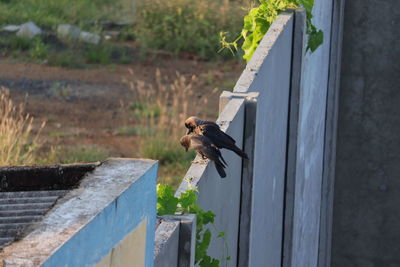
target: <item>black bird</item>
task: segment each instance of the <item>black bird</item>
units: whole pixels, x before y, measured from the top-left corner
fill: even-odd
[[[246,153],[234,144],[236,143],[234,139],[223,131],[221,131],[219,125],[214,122],[209,121],[200,119],[192,116],[188,118],[185,122],[185,126],[188,130],[187,134],[195,133],[199,135],[202,135],[206,137],[219,149],[224,148],[230,150],[234,152],[238,155],[243,158],[248,159],[248,157]]]
[[[189,148],[194,149],[197,153],[201,155],[203,159],[207,158],[212,161],[213,161],[216,168],[221,178],[227,177],[224,169],[227,165],[218,148],[213,145],[207,137],[201,135],[195,134],[187,135],[181,137],[180,142],[187,152]]]

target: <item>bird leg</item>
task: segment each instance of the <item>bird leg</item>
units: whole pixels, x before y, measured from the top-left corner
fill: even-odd
[[[191,162],[194,164],[206,164],[208,161],[207,157],[206,159],[200,160],[195,160]]]
[[[194,164],[206,164],[208,159],[201,153],[198,154],[201,156],[202,160],[195,160],[191,162]]]

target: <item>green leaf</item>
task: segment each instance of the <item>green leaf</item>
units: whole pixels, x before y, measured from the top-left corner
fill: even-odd
[[[323,42],[323,31],[321,30],[317,30],[315,26],[313,25],[311,25],[311,30],[308,34],[308,42],[306,51],[311,50],[309,51],[314,52]]]
[[[205,212],[201,215],[203,215],[203,222],[204,224],[213,223],[214,221],[214,219],[216,215],[212,212],[210,210],[206,212]]]
[[[188,190],[186,191],[180,195],[179,200],[179,204],[180,202],[183,211],[189,213],[193,212],[194,209],[195,211],[197,204],[197,200],[198,198],[196,193],[192,190]]]
[[[206,256],[199,262],[199,266],[202,267],[219,267],[220,265],[220,261],[216,259],[209,257],[211,256]]]
[[[219,232],[217,237],[220,238],[224,238],[226,234],[225,232]]]
[[[168,214],[175,214],[176,210],[177,210],[178,198],[175,197],[173,191],[172,186],[159,184],[157,186],[157,214],[160,216]]]
[[[195,256],[196,262],[198,262],[205,257],[206,257],[207,253],[207,250],[211,240],[211,233],[209,229],[208,229],[203,233],[202,238],[202,240],[197,242],[196,243],[196,249]]]

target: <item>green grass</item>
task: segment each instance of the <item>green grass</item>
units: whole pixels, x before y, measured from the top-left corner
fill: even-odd
[[[78,145],[74,146],[68,147],[59,146],[48,148],[39,152],[35,164],[66,164],[80,162],[90,162],[103,161],[108,158],[111,154],[107,149],[94,145]]]
[[[137,125],[135,126],[124,126],[120,127],[116,130],[115,134],[119,135],[128,136],[146,136],[154,134],[155,130],[145,126]]]
[[[16,1],[4,0],[0,0],[0,26],[11,24],[18,25],[30,21],[34,22],[43,29],[55,33],[58,24],[71,24],[78,25],[83,30],[100,34],[103,28],[97,23],[100,21],[132,21],[133,17],[132,0],[20,0]],[[64,67],[79,68],[85,67],[89,64],[110,64],[114,63],[125,64],[130,63],[132,59],[132,54],[131,50],[121,45],[108,42],[104,42],[99,45],[94,45],[62,41],[52,35],[45,34],[32,40],[27,40],[16,37],[14,33],[3,33],[0,34],[0,47],[1,55],[22,59],[25,61],[45,62],[51,65]],[[132,29],[128,27],[121,29],[123,36],[130,36]]]
[[[59,155],[60,163],[64,163],[87,162],[91,162],[102,161],[106,159],[106,158],[110,156],[110,152],[105,149],[97,146],[91,145],[80,145],[73,147],[62,150]]]
[[[160,164],[159,172],[159,176],[158,178],[160,182],[172,185],[175,187],[179,185],[183,178],[183,176],[189,167],[191,163],[195,156],[195,152],[191,150],[187,152],[185,152],[184,148],[179,144],[179,140],[176,140],[170,137],[163,136],[161,133],[157,136],[146,137],[142,144],[142,157],[149,158],[159,160]]]
[[[103,43],[96,45],[77,43],[72,43],[68,42],[62,43],[58,40],[53,38],[49,38],[45,36],[40,37],[36,37],[32,40],[27,40],[16,36],[12,34],[3,34],[0,38],[0,50],[2,55],[16,58],[20,58],[26,61],[41,62],[45,61],[50,65],[59,66],[69,68],[84,68],[92,64],[98,64],[107,65],[115,63],[124,64],[129,63],[132,59],[132,51],[126,47],[110,43]]]
[[[125,21],[133,24],[120,30],[119,40],[134,40],[140,50],[135,54],[145,56],[155,50],[164,50],[176,54],[185,53],[203,59],[211,59],[232,57],[227,51],[217,52],[220,47],[220,41],[219,32],[224,31],[235,33],[240,31],[244,12],[241,1],[210,0],[141,0],[135,1],[137,8],[135,12],[132,0],[0,0],[0,26],[11,24],[19,24],[32,21],[47,32],[55,32],[58,24],[73,24],[79,26],[83,30],[100,34],[103,29],[98,21]],[[19,59],[43,62],[53,65],[65,67],[81,68],[91,64],[126,64],[132,61],[132,48],[123,47],[118,41],[112,44],[107,41],[98,46],[79,44],[62,41],[51,35],[37,38],[32,42],[16,38],[14,34],[0,33],[0,53],[5,56],[11,56]]]
[[[29,21],[33,21],[42,28],[50,30],[55,30],[58,24],[74,24],[79,26],[86,30],[96,31],[96,26],[94,22],[101,20],[109,20],[118,19],[120,14],[115,11],[119,10],[126,1],[116,0],[17,0],[0,0],[0,25],[13,24],[20,24]]]
[[[171,0],[167,1],[161,0],[139,0],[136,25],[135,29],[136,37],[142,49],[165,50],[174,53],[190,53],[204,59],[209,59],[225,57],[232,57],[226,50],[219,54],[217,52],[220,47],[219,32],[226,31],[234,33],[240,32],[243,22],[244,11],[241,7],[242,3],[238,1],[208,0]]]

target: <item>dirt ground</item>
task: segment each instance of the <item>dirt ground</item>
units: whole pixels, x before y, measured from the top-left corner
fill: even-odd
[[[135,125],[134,119],[130,114],[128,106],[135,102],[134,94],[123,80],[127,79],[132,82],[140,80],[149,83],[154,83],[154,77],[157,68],[172,81],[176,76],[176,72],[189,77],[193,75],[197,75],[200,81],[195,91],[201,94],[216,87],[220,90],[215,96],[209,99],[207,108],[210,112],[210,117],[216,117],[218,108],[218,95],[220,91],[232,89],[243,68],[243,64],[236,61],[226,62],[208,62],[174,58],[159,58],[127,65],[112,65],[82,69],[68,69],[32,63],[13,62],[5,58],[0,58],[0,85],[10,89],[11,98],[18,103],[23,102],[27,94],[26,112],[34,116],[36,126],[43,120],[47,120],[47,124],[42,133],[46,146],[96,145],[109,151],[112,156],[133,157],[140,157],[139,145],[140,137],[132,134],[124,135],[119,133],[118,128]],[[133,71],[129,74],[128,69]]]

